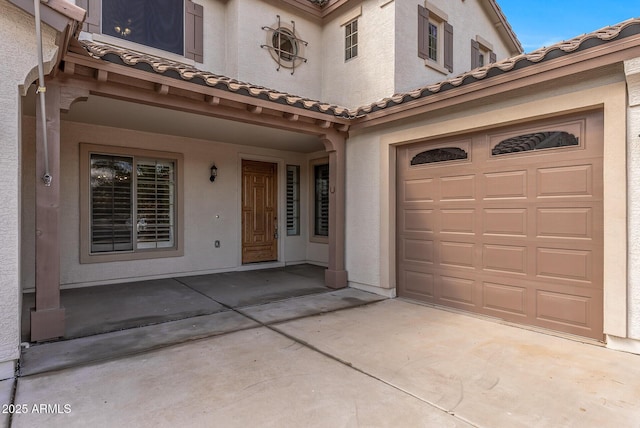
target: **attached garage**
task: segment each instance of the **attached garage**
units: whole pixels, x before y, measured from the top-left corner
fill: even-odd
[[[442,139],[425,141],[399,146],[397,150],[397,268],[398,294],[403,297],[500,318],[513,322],[603,340],[603,115],[601,110]]]

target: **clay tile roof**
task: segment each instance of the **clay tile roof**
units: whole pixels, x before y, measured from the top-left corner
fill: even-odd
[[[322,7],[326,5],[329,1],[330,0],[308,0],[309,2],[319,6]]]
[[[610,41],[640,34],[640,18],[633,18],[613,26],[608,27],[542,48],[527,54],[522,54],[466,72],[458,76],[410,91],[396,94],[365,106],[351,110],[352,117],[359,117],[383,109],[429,96],[441,92],[506,73],[512,70],[524,68],[532,65],[604,44]]]
[[[487,79],[573,53],[601,45],[614,40],[640,34],[640,18],[636,18],[608,27],[525,54],[519,55],[466,72],[460,75],[437,83],[424,86],[411,91],[399,93],[364,106],[351,109],[243,82],[227,77],[200,70],[192,66],[167,59],[97,42],[85,41],[80,42],[89,55],[97,59],[128,66],[174,78],[235,93],[343,118],[355,118],[365,116],[370,113],[420,99],[475,82]]]
[[[348,109],[335,105],[294,95],[284,92],[243,82],[224,76],[200,70],[190,65],[143,53],[107,44],[83,40],[79,42],[91,57],[109,62],[132,67],[142,70],[155,73],[169,77],[244,95],[281,104],[286,104],[303,109],[346,118],[350,117]]]

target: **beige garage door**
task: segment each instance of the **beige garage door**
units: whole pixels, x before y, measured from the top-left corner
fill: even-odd
[[[602,113],[590,113],[509,128],[403,146],[397,152],[397,202],[398,292],[400,296],[492,316],[518,323],[537,326],[603,340],[603,258]]]

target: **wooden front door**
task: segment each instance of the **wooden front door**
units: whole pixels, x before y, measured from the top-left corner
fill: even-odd
[[[277,205],[277,165],[273,163],[268,163],[256,161],[242,160],[242,263],[250,263],[272,261],[277,260],[277,240],[278,236]]]

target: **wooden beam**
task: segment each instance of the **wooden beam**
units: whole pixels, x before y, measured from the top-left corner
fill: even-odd
[[[65,62],[63,68],[63,72],[66,74],[72,75],[75,74],[75,63],[71,62]]]
[[[130,102],[155,106],[241,122],[318,136],[326,134],[328,130],[319,128],[310,118],[301,116],[299,120],[294,123],[283,118],[281,113],[271,112],[264,108],[262,114],[254,114],[246,110],[221,104],[216,109],[212,109],[200,99],[188,98],[176,95],[172,93],[165,96],[161,96],[153,91],[132,87],[110,82],[99,83],[91,79],[75,78],[71,80],[64,75],[61,80],[64,84],[86,89],[93,95],[98,95]],[[246,107],[246,104],[238,104],[238,106]]]
[[[60,304],[60,237],[59,222],[60,186],[60,87],[50,82],[47,86],[46,99],[46,117],[42,117],[41,110],[36,108],[37,125],[36,150],[36,227],[35,248],[36,252],[35,309],[31,313],[31,341],[50,340],[64,335],[65,321],[65,311]],[[46,169],[44,150],[44,136],[42,124],[46,120],[47,133],[48,170],[51,176],[51,184],[47,187],[42,179]]]
[[[336,125],[335,126],[336,130],[337,130],[340,132],[347,132],[349,129],[350,125],[348,124],[338,124]]]
[[[295,122],[299,120],[299,116],[298,114],[288,113],[284,113],[283,116],[286,119],[290,121]]]
[[[332,123],[330,121],[326,120],[317,120],[316,123],[319,127],[323,129],[327,129],[330,128]]]
[[[205,95],[205,102],[212,106],[216,106],[220,104],[220,98],[216,96],[209,95]]]
[[[169,92],[169,86],[165,84],[155,84],[155,92],[161,95],[167,95]]]
[[[68,112],[73,104],[80,101],[86,101],[89,95],[89,91],[85,89],[69,86],[62,86],[60,89],[60,110],[64,112]]]
[[[262,112],[262,108],[263,107],[259,106],[248,105],[247,108],[248,111],[254,114],[261,114]]]
[[[108,78],[108,73],[107,71],[102,69],[97,69],[95,75],[96,79],[101,82],[107,82]]]
[[[222,100],[234,101],[240,103],[244,106],[248,103],[262,107],[264,111],[269,110],[275,110],[284,113],[300,114],[300,118],[309,118],[336,123],[349,123],[350,119],[279,103],[241,94],[233,91],[215,88],[207,85],[201,85],[185,80],[171,78],[163,75],[103,61],[98,62],[94,59],[71,52],[69,52],[64,59],[76,63],[76,68],[87,67],[94,69],[103,69],[123,80],[128,80],[141,82],[162,83],[169,85],[172,89],[187,91],[200,96],[206,95],[218,97]]]

